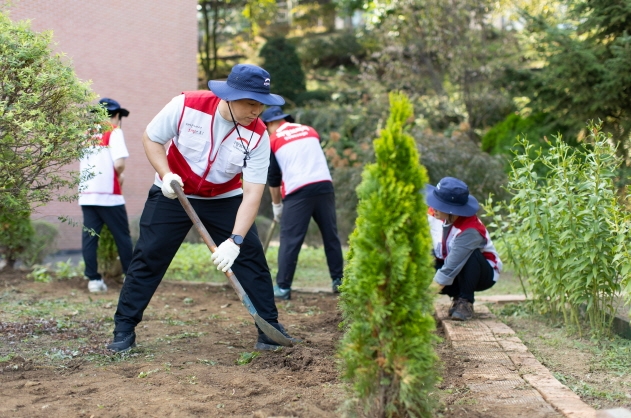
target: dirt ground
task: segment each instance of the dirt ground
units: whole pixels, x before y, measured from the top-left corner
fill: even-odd
[[[336,307],[337,299],[333,294],[295,294],[292,301],[279,303],[280,319],[292,335],[304,339],[305,344],[275,352],[263,352],[246,364],[238,365],[238,361],[252,355],[256,332],[251,318],[230,287],[162,282],[137,330],[137,348],[127,355],[108,355],[103,346],[110,340],[113,327],[112,317],[121,285],[109,283],[109,292],[104,295],[89,295],[84,279],[38,283],[24,279],[24,273],[0,275],[0,416],[23,417],[193,417],[197,416],[236,417],[336,417],[345,396],[344,385],[339,382],[334,355],[336,343],[341,335],[338,324],[342,318]]]
[[[0,272],[0,416],[21,417],[255,417],[345,417],[348,394],[338,375],[335,354],[336,345],[342,334],[338,326],[341,319],[335,294],[294,293],[291,301],[277,303],[281,321],[291,334],[304,340],[304,344],[274,352],[263,352],[253,357],[256,331],[251,318],[230,287],[166,281],[161,284],[137,330],[138,347],[125,355],[111,355],[104,348],[110,340],[120,285],[109,281],[109,292],[101,295],[88,294],[86,280],[78,279],[36,283],[22,271],[14,273]],[[629,406],[629,374],[622,368],[613,376],[610,369],[598,367],[597,355],[590,361],[565,343],[562,335],[550,335],[541,325],[520,319],[510,323],[533,352],[544,355],[543,363],[575,384],[581,381],[583,390],[574,390],[596,408]],[[448,341],[437,345],[443,379],[436,388],[440,406],[435,417],[548,417],[557,415],[534,415],[520,408],[493,410],[473,396],[462,379],[465,359],[453,357]],[[602,395],[599,384],[616,387],[613,400],[610,392]]]

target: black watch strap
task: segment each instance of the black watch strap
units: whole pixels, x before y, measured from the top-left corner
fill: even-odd
[[[244,240],[244,239],[241,235],[231,234],[230,237],[236,245],[241,246]]]

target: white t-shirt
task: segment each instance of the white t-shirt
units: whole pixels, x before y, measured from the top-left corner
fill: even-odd
[[[185,95],[181,94],[173,98],[154,118],[146,128],[147,136],[154,142],[165,145],[172,139],[178,136],[178,125],[184,109]],[[268,134],[266,131],[258,146],[250,152],[250,158],[247,162],[247,166],[243,168],[243,180],[251,183],[266,184],[270,155],[270,148]],[[213,116],[216,120],[213,124],[213,137],[216,141],[220,141],[234,129],[234,123],[223,118],[217,110]],[[217,199],[231,197],[242,194],[243,190],[239,188],[220,195],[208,198],[191,195],[187,197],[206,199]],[[162,182],[156,172],[154,183],[157,187],[162,187]],[[209,140],[202,154],[207,153],[211,145]],[[214,152],[218,152],[219,148],[217,145]]]
[[[87,180],[81,182],[80,187],[79,205],[114,206],[126,204],[122,194],[114,194],[114,163],[117,159],[129,157],[129,153],[126,147],[123,131],[118,127],[111,132],[109,142],[109,146],[96,146],[85,156],[80,161],[80,172],[82,178],[91,177]]]

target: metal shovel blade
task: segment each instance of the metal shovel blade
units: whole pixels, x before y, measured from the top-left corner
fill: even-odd
[[[229,282],[237,294],[242,303],[246,308],[262,332],[275,342],[283,346],[291,347],[293,344],[291,340],[265,320],[259,316],[249,297],[245,292],[233,271],[230,268],[225,274]],[[202,238],[212,253],[216,251],[217,247],[199,218],[183,191],[180,185],[176,181],[172,181],[171,186],[177,195],[180,202]]]

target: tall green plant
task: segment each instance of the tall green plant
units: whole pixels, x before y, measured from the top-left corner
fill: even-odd
[[[576,148],[570,146],[559,138],[555,139],[546,153],[532,151],[533,146],[524,137],[518,141],[526,152],[515,157],[509,177],[508,187],[513,197],[503,208],[507,214],[500,217],[500,205],[489,210],[515,257],[511,260],[520,272],[528,276],[534,301],[540,312],[562,315],[566,325],[575,327],[581,333],[583,316],[593,334],[607,333],[616,310],[615,303],[625,284],[630,283],[631,261],[626,242],[631,224],[631,216],[619,199],[615,181],[621,161],[611,143],[611,137],[603,133],[598,126],[591,125],[589,143]],[[545,178],[540,177],[535,169],[539,163],[549,171]]]
[[[385,129],[374,143],[376,162],[365,167],[362,182],[357,190],[359,199],[356,228],[351,237],[344,284],[340,300],[346,331],[339,350],[342,360],[343,376],[351,385],[365,412],[372,416],[385,417],[414,416],[432,416],[432,400],[430,394],[437,379],[435,364],[437,358],[432,346],[434,340],[433,297],[428,288],[433,276],[430,235],[426,215],[427,210],[421,190],[427,182],[427,174],[419,159],[413,138],[404,132],[404,126],[413,113],[412,105],[404,94],[390,93],[391,113]]]

